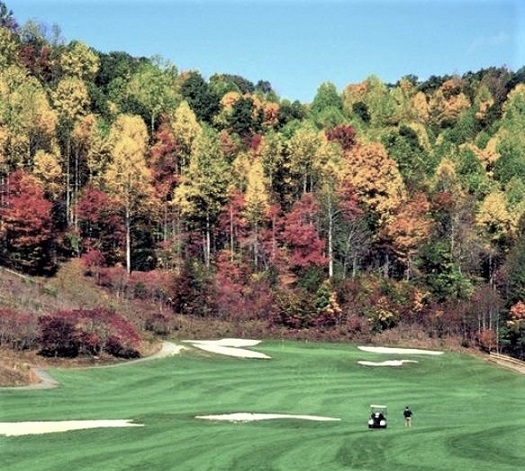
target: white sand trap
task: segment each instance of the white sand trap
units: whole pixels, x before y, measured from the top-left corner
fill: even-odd
[[[177,355],[181,353],[181,351],[189,349],[187,347],[180,345],[172,344],[168,342],[164,342],[161,350],[159,353],[160,356],[164,356]]]
[[[257,340],[239,339],[222,339],[220,340],[191,340],[187,341],[197,348],[213,353],[242,358],[268,359],[272,358],[266,354],[245,349],[241,347],[255,346],[261,342]]]
[[[214,340],[207,340],[189,341],[195,343],[212,345],[216,345],[228,347],[252,347],[257,345],[262,342],[259,340],[244,339],[224,338],[226,339]]]
[[[130,420],[78,420],[74,421],[43,421],[21,422],[0,422],[0,435],[11,436],[17,436],[63,432],[86,429],[101,428],[132,427],[143,426],[143,424],[138,424],[134,423]]]
[[[375,353],[390,354],[411,354],[434,355],[441,355],[445,352],[437,351],[414,349],[400,348],[384,347],[360,346],[357,348],[363,351]]]
[[[172,342],[164,341],[160,350],[156,353],[149,356],[128,362],[129,363],[136,362],[140,362],[149,360],[163,358],[180,354],[182,350],[186,350],[189,348],[182,345],[178,345]],[[115,365],[119,367],[119,364]]]
[[[340,421],[340,418],[325,417],[321,416],[307,415],[272,414],[255,413],[233,413],[229,414],[200,416],[196,416],[197,419],[213,420],[218,421],[244,422],[265,420],[278,419],[297,419],[315,421]]]
[[[363,361],[358,361],[357,363],[361,365],[368,366],[394,366],[396,367],[401,366],[405,363],[418,363],[417,361],[411,360],[390,360],[381,362]]]
[[[244,358],[268,359],[272,357],[270,357],[264,353],[251,351],[249,350],[239,348],[220,346],[222,345],[204,344],[194,343],[193,345],[196,347],[206,351],[219,354]]]

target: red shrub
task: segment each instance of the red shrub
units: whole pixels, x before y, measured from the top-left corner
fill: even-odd
[[[80,348],[79,343],[78,334],[71,319],[60,315],[52,315],[50,316],[41,316],[38,320],[40,328],[40,338],[41,352],[44,356],[65,357],[69,358],[78,356]]]
[[[104,309],[92,309],[90,310],[82,310],[60,311],[50,315],[39,317],[41,353],[46,356],[75,357],[81,354],[90,355],[98,355],[104,351],[114,356],[130,358],[139,356],[138,349],[140,337],[132,325],[120,315],[112,311]]]

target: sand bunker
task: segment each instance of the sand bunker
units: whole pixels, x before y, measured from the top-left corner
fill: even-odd
[[[255,346],[261,342],[257,340],[239,339],[222,339],[217,341],[205,340],[193,340],[187,341],[197,348],[210,352],[230,356],[244,358],[267,359],[272,358],[263,353],[257,352],[238,347],[251,346]]]
[[[436,351],[415,349],[399,348],[383,347],[360,346],[357,348],[363,351],[375,353],[390,354],[411,354],[434,355],[441,355],[445,352],[440,351]]]
[[[394,366],[396,367],[401,366],[405,363],[418,363],[417,361],[411,360],[390,360],[381,362],[363,361],[358,361],[357,363],[361,365],[368,366]]]
[[[197,419],[201,419],[219,421],[243,422],[278,419],[297,419],[315,421],[340,421],[340,418],[336,418],[310,415],[300,415],[278,414],[248,413],[232,413],[230,414],[200,416],[196,416]]]
[[[180,354],[182,350],[186,350],[187,347],[175,344],[171,342],[164,341],[161,349],[158,353],[146,358],[149,359],[161,358],[169,356],[176,355]]]
[[[77,420],[75,421],[44,421],[22,422],[0,422],[0,435],[11,436],[17,436],[63,432],[86,429],[101,428],[132,427],[143,426],[143,424],[132,423],[132,420]]]
[[[207,340],[189,341],[195,343],[228,347],[232,347],[236,348],[243,347],[252,347],[257,345],[262,342],[259,340],[241,339],[227,338],[217,340]]]

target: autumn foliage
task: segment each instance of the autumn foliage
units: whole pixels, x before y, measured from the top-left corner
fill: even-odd
[[[97,356],[104,353],[117,357],[132,358],[139,356],[138,349],[140,338],[134,327],[120,315],[104,309],[94,309],[90,310],[82,310],[62,311],[43,316],[38,319],[40,334],[39,342],[42,354],[46,356],[65,357],[75,357],[79,355]]]
[[[306,193],[293,207],[284,222],[284,228],[282,237],[289,249],[292,269],[326,264],[326,260],[323,252],[325,244],[318,234],[315,222],[319,208],[312,194]]]
[[[19,349],[39,344],[46,355],[136,355],[138,328],[165,335],[174,331],[174,315],[234,322],[262,322],[271,329],[285,328],[297,335],[369,338],[408,325],[422,330],[430,338],[459,337],[461,342],[490,349],[494,346],[523,357],[525,338],[519,303],[525,301],[524,245],[525,223],[525,72],[493,67],[460,75],[433,76],[425,81],[409,75],[389,85],[372,75],[339,91],[330,81],[320,85],[311,104],[281,98],[266,80],[255,84],[238,75],[214,74],[208,81],[197,71],[179,71],[175,65],[153,58],[137,58],[124,53],[102,53],[77,40],[61,45],[42,34],[26,36],[16,27],[0,26],[0,266],[26,274],[50,277],[71,259],[82,259],[85,275],[113,296],[135,303],[152,303],[156,312],[138,310],[126,320],[118,314],[98,309],[42,313],[38,324],[11,310],[0,311],[0,343]],[[18,327],[19,319],[27,320],[27,331]]]
[[[56,266],[53,255],[54,250],[55,236],[53,232],[52,205],[45,197],[42,189],[34,177],[20,170],[11,174],[0,188],[1,195],[0,220],[1,218],[0,237],[2,251],[1,256],[4,264],[10,267],[33,274],[52,273]]]

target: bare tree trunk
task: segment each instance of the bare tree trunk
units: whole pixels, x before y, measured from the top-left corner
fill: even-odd
[[[254,265],[256,272],[258,269],[258,224],[259,223],[255,222],[254,233],[254,242],[253,246],[254,254]]]
[[[205,263],[206,267],[210,267],[211,249],[211,244],[210,225],[209,214],[207,211],[206,218],[206,223],[205,244]]]
[[[333,212],[331,194],[328,197],[328,255],[328,264],[329,278],[332,278],[334,274],[333,251]]]
[[[80,192],[80,185],[79,166],[79,160],[78,149],[75,153],[74,172],[74,192],[72,200],[72,218],[75,229],[79,228],[78,227],[78,221],[77,212],[75,207],[75,203],[77,199]]]
[[[128,275],[131,273],[131,217],[130,210],[128,206],[126,206],[125,222],[126,236],[126,271]]]
[[[177,214],[176,223],[174,220],[174,231],[176,234],[176,250],[177,272],[180,273],[181,271],[181,267],[183,263],[182,247],[182,243],[181,239],[182,235],[182,225],[180,211],[177,210]]]
[[[231,204],[230,207],[230,249],[231,253],[230,257],[230,261],[233,262],[234,256],[234,234],[233,213],[233,208]]]
[[[66,143],[66,154],[65,158],[66,166],[66,218],[68,225],[71,220],[71,185],[70,150],[70,140],[68,136]]]

